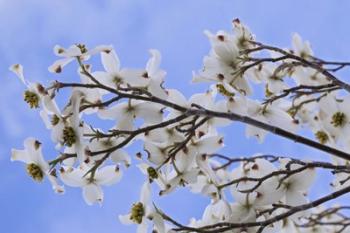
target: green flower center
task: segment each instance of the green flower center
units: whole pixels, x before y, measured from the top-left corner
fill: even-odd
[[[38,108],[39,106],[39,96],[35,93],[27,90],[26,92],[25,90],[24,97],[24,101],[28,103],[31,109],[32,108]]]
[[[28,173],[30,177],[32,177],[35,181],[40,182],[42,181],[44,177],[44,173],[43,172],[39,166],[33,163],[29,163],[31,164],[28,164],[26,168],[27,172]]]
[[[223,84],[217,84],[216,86],[219,93],[223,95],[224,96],[229,97],[233,97],[235,94],[229,91],[225,88]]]
[[[331,125],[332,123],[334,126],[335,127],[340,127],[344,126],[344,125],[346,122],[346,117],[345,113],[341,112],[336,112],[332,117]]]
[[[329,138],[328,134],[326,132],[322,131],[317,131],[315,134],[316,137],[321,144],[324,144],[328,142]]]
[[[57,115],[53,115],[51,121],[52,126],[54,126],[58,124],[60,120],[60,119]]]
[[[158,174],[156,170],[152,167],[148,167],[147,170],[148,176],[152,179],[157,179],[158,178]]]
[[[104,140],[101,142],[103,146],[108,148],[113,146],[113,145],[112,141],[108,139],[109,140]]]
[[[113,77],[113,82],[117,87],[121,84],[123,83],[123,79],[119,76],[117,75]]]
[[[64,144],[68,146],[69,147],[71,147],[75,142],[76,144],[76,135],[74,129],[71,127],[65,127],[63,131],[63,140]]]
[[[130,219],[134,222],[138,224],[140,224],[142,223],[142,219],[145,214],[145,210],[143,204],[140,202],[133,204],[131,211],[131,214]]]

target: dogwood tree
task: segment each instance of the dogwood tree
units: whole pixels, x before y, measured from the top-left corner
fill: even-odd
[[[68,65],[77,65],[79,81],[73,82],[54,81],[51,85],[46,87],[39,83],[30,83],[25,79],[22,66],[18,64],[9,67],[25,85],[24,99],[31,108],[40,108],[40,118],[51,132],[51,139],[56,145],[57,157],[51,160],[42,154],[42,145],[39,139],[28,137],[24,143],[24,149],[13,149],[11,160],[25,162],[28,175],[38,182],[48,179],[56,193],[64,194],[64,186],[82,188],[82,196],[88,205],[103,202],[103,186],[116,184],[122,177],[123,171],[130,166],[137,166],[144,176],[140,199],[135,201],[128,213],[119,214],[120,222],[127,224],[136,224],[138,232],[220,232],[350,232],[350,220],[345,211],[350,207],[342,204],[332,206],[327,203],[350,192],[350,136],[350,85],[339,79],[337,71],[347,67],[350,63],[329,61],[316,57],[308,42],[303,40],[298,34],[293,35],[291,48],[280,48],[262,43],[236,18],[233,22],[233,32],[205,32],[211,44],[211,50],[203,61],[203,68],[193,74],[193,82],[208,82],[208,88],[201,93],[195,93],[187,100],[179,90],[169,88],[165,84],[166,73],[161,67],[161,56],[159,51],[150,49],[150,57],[146,65],[137,69],[122,67],[116,51],[110,46],[102,45],[89,50],[84,44],[76,44],[66,48],[55,45],[54,52],[60,58],[49,67],[49,72],[60,73]],[[266,134],[270,133],[329,154],[329,162],[323,162],[311,157],[304,160],[280,155],[258,154],[240,157],[219,153],[226,139],[220,134],[220,127],[228,127],[235,122],[246,124],[246,137],[255,137],[259,142],[264,143]],[[176,189],[188,189],[197,194],[208,196],[211,200],[200,218],[181,223],[173,218],[152,200],[152,193],[166,197]],[[329,171],[333,178],[329,194],[311,199],[308,194],[318,172],[323,170]],[[100,127],[98,121],[90,122],[86,120],[86,115],[94,115],[102,120],[116,122],[108,131]],[[71,89],[71,94],[67,103],[61,108],[55,103],[62,89]],[[129,155],[127,147],[140,140],[144,146],[136,156]],[[88,63],[91,56],[100,56],[103,70],[96,70]],[[314,137],[302,136],[305,131],[311,132]]]

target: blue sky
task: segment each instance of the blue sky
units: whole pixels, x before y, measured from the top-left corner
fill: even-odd
[[[231,30],[231,19],[238,17],[250,27],[260,41],[284,47],[289,46],[292,32],[298,32],[306,39],[310,40],[316,55],[327,59],[350,60],[350,35],[349,18],[350,2],[343,0],[331,1],[291,0],[287,1],[273,0],[256,1],[236,0],[179,0],[175,1],[157,0],[48,0],[0,0],[0,77],[1,81],[0,90],[0,214],[1,232],[12,233],[53,233],[60,232],[73,233],[114,232],[134,232],[135,228],[121,225],[117,219],[117,215],[128,211],[132,203],[138,199],[142,177],[135,168],[127,171],[122,182],[105,190],[105,201],[103,206],[87,206],[82,199],[80,190],[67,188],[65,196],[56,196],[47,183],[39,185],[31,181],[25,173],[22,164],[9,162],[11,148],[21,148],[23,140],[30,135],[36,137],[44,143],[44,151],[47,156],[52,158],[55,154],[47,132],[36,111],[30,111],[22,99],[24,87],[7,69],[12,63],[21,63],[25,68],[26,75],[31,81],[38,80],[45,84],[55,79],[77,80],[73,66],[61,76],[50,74],[46,69],[55,59],[52,49],[55,44],[66,46],[80,41],[91,47],[100,44],[113,44],[125,67],[144,67],[148,57],[148,49],[153,48],[159,49],[163,56],[163,67],[168,73],[165,86],[179,89],[189,96],[194,93],[205,90],[205,85],[190,85],[192,71],[201,68],[203,56],[208,53],[210,46],[203,33],[205,29],[216,31],[222,29]],[[270,135],[266,144],[260,145],[253,140],[246,140],[242,126],[235,124],[223,132],[227,137],[225,152],[234,155],[249,155],[261,151],[268,153],[293,154],[320,159],[324,158],[324,154]],[[168,197],[159,200],[160,206],[184,222],[191,216],[199,216],[208,200],[182,191]],[[327,191],[327,184],[317,186],[314,196]],[[142,149],[139,147],[131,147],[131,154]]]

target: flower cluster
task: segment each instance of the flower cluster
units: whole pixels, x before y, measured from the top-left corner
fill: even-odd
[[[210,82],[209,89],[186,98],[179,90],[166,88],[164,84],[166,73],[161,67],[161,56],[159,51],[150,49],[150,57],[144,68],[123,68],[113,46],[102,45],[89,50],[83,43],[66,48],[55,46],[54,53],[61,58],[48,68],[50,72],[61,73],[67,64],[77,61],[79,82],[69,83],[56,81],[47,87],[37,83],[29,83],[24,77],[22,65],[15,64],[10,68],[27,87],[24,97],[30,108],[39,108],[41,117],[51,134],[58,156],[47,163],[41,152],[41,142],[32,138],[25,139],[24,150],[13,150],[11,159],[26,162],[28,175],[39,182],[48,177],[56,193],[64,193],[63,185],[81,188],[84,201],[90,205],[103,202],[103,186],[112,185],[121,180],[124,171],[135,161],[145,179],[139,200],[131,206],[128,214],[118,216],[124,224],[137,224],[139,233],[146,232],[150,229],[159,233],[178,231],[193,232],[322,232],[317,230],[322,225],[327,227],[326,232],[340,232],[348,229],[348,219],[338,213],[343,209],[334,207],[332,212],[317,207],[350,191],[348,184],[350,173],[350,153],[350,139],[347,135],[350,129],[350,111],[349,86],[335,76],[336,72],[350,64],[338,62],[328,62],[315,57],[308,42],[303,41],[299,35],[294,34],[291,49],[282,49],[260,43],[245,25],[237,19],[233,21],[233,33],[222,31],[215,33],[205,32],[211,44],[211,51],[204,57],[203,68],[193,74],[193,82]],[[246,137],[256,137],[261,144],[269,132],[330,154],[330,162],[306,161],[286,157],[259,154],[248,157],[232,157],[219,154],[225,140],[219,129],[235,121],[246,123]],[[181,225],[152,203],[152,189],[162,196],[171,195],[174,189],[187,188],[193,192],[207,196],[210,200],[201,217],[191,219],[188,225]],[[334,176],[333,193],[313,201],[309,200],[308,193],[315,180],[317,169],[330,170]],[[55,101],[62,88],[72,88],[68,103],[60,109]],[[86,115],[94,115],[101,119],[113,122],[113,127],[106,129],[86,120]],[[142,141],[144,151],[132,159],[126,148],[136,141]],[[100,56],[103,70],[95,70],[87,63],[91,56]],[[306,130],[315,136],[310,139],[301,134]]]

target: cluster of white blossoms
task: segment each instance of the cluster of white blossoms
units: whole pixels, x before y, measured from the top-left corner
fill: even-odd
[[[216,33],[206,32],[211,44],[211,51],[204,59],[203,69],[193,74],[193,82],[209,82],[210,86],[206,92],[192,95],[188,100],[179,90],[164,87],[165,71],[160,68],[161,56],[159,51],[150,49],[150,58],[144,68],[123,68],[113,47],[103,45],[90,50],[85,45],[77,44],[67,48],[55,45],[54,52],[61,58],[48,68],[50,72],[61,73],[69,63],[77,62],[80,81],[69,83],[55,81],[48,87],[35,83],[30,83],[24,78],[22,65],[15,64],[10,68],[27,87],[23,98],[31,108],[39,108],[41,117],[50,133],[59,157],[47,162],[41,151],[41,144],[37,139],[29,138],[25,140],[24,150],[13,150],[11,160],[25,162],[28,174],[38,183],[47,177],[56,193],[64,193],[64,186],[81,187],[84,200],[90,205],[103,202],[103,186],[112,185],[120,181],[124,170],[135,162],[145,178],[140,197],[130,208],[128,214],[118,216],[124,224],[138,224],[137,233],[153,231],[159,233],[180,231],[187,232],[348,232],[349,221],[336,211],[326,212],[319,206],[330,200],[349,192],[350,162],[350,139],[347,135],[350,129],[350,102],[347,85],[334,76],[336,71],[348,65],[344,63],[327,62],[315,57],[308,42],[304,42],[297,33],[293,36],[292,49],[282,49],[257,42],[250,30],[237,19],[233,23],[233,33],[222,31]],[[247,124],[246,137],[256,137],[262,144],[268,132],[290,139],[330,154],[330,162],[303,161],[291,158],[260,154],[249,157],[237,158],[218,154],[224,145],[224,137],[217,128],[227,126],[235,120]],[[161,196],[171,195],[174,189],[187,188],[196,193],[207,196],[210,200],[201,217],[191,219],[188,224],[179,224],[152,202],[152,192]],[[329,169],[334,175],[332,194],[311,202],[307,194],[315,180],[316,169]],[[85,115],[94,115],[101,119],[115,122],[114,127],[107,129],[96,126],[97,122],[86,122]],[[72,88],[68,103],[60,109],[56,103],[59,89]],[[126,148],[136,141],[142,141],[144,151],[131,158]],[[96,71],[87,62],[91,56],[100,56],[104,70]],[[300,133],[303,128],[313,133],[314,139],[304,138]]]

